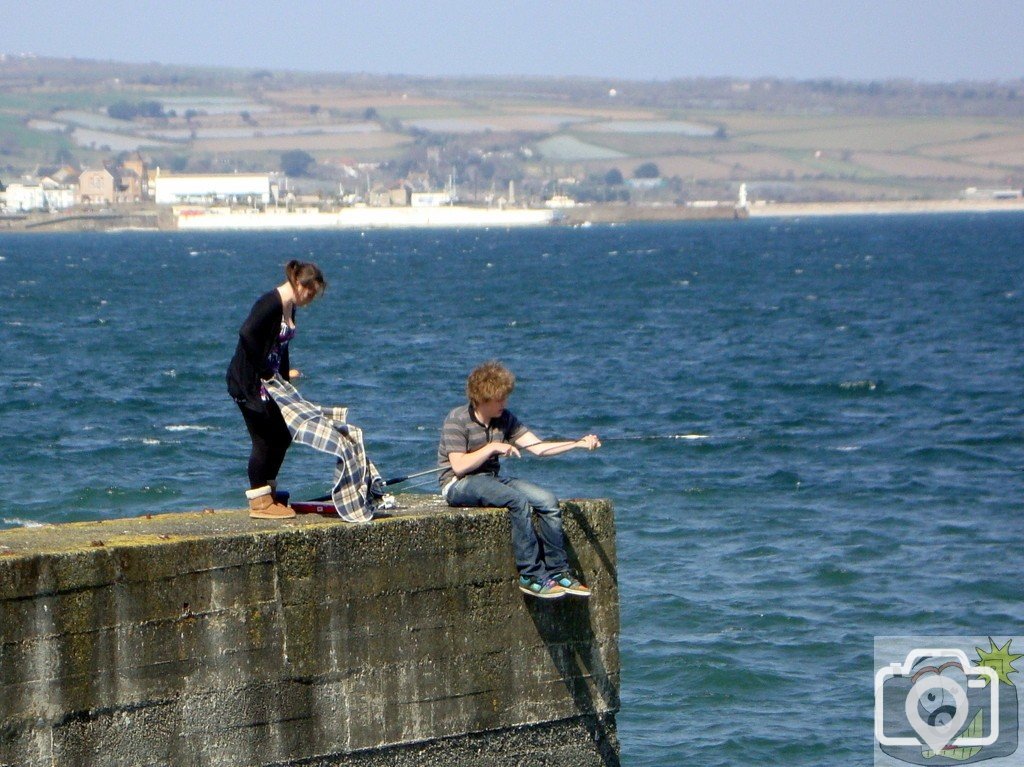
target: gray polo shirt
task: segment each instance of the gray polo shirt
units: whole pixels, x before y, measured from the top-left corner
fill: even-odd
[[[438,465],[441,469],[439,483],[442,488],[456,476],[448,457],[451,452],[470,453],[492,442],[512,443],[529,430],[509,409],[503,411],[502,415],[485,425],[474,417],[471,405],[467,403],[452,410],[446,418],[442,427],[438,451]],[[498,474],[500,467],[499,456],[492,456],[471,474],[485,473]]]

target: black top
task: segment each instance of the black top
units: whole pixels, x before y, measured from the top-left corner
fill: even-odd
[[[268,358],[278,338],[283,318],[283,305],[279,292],[275,289],[261,296],[255,303],[239,330],[239,338],[234,355],[228,367],[226,376],[228,392],[236,401],[257,412],[266,412],[265,404],[260,395],[261,381],[270,378],[273,374]],[[287,345],[281,350],[280,375],[288,381],[290,368]]]

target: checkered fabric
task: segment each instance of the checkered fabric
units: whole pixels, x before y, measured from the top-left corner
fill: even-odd
[[[366,457],[361,429],[346,422],[347,408],[337,407],[322,407],[306,400],[293,385],[278,375],[264,382],[264,386],[279,407],[293,440],[309,446],[316,450],[333,455],[337,458],[331,495],[339,516],[349,522],[365,522],[372,519],[375,507],[369,492],[370,483],[381,479],[377,469]]]

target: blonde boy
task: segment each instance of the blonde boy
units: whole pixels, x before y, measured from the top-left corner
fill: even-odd
[[[519,588],[526,594],[547,599],[561,598],[568,594],[587,597],[591,591],[569,569],[561,513],[557,498],[549,491],[532,483],[501,474],[500,457],[521,457],[520,448],[538,456],[554,456],[576,448],[594,450],[601,446],[598,436],[591,434],[574,441],[542,441],[505,407],[515,385],[515,376],[497,361],[489,361],[476,368],[468,377],[466,390],[469,402],[453,409],[444,421],[438,451],[441,492],[450,506],[490,506],[508,508],[511,514],[513,551],[519,575]],[[534,530],[532,513],[537,513],[539,532]]]

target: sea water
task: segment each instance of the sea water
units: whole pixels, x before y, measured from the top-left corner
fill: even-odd
[[[4,384],[0,402],[0,527],[243,505],[248,442],[239,413],[225,392],[224,373],[242,322],[256,296],[280,283],[288,258],[315,260],[330,280],[326,296],[300,312],[291,356],[306,396],[323,404],[345,404],[385,477],[432,468],[441,420],[463,397],[465,375],[482,360],[500,358],[519,376],[509,407],[541,436],[574,438],[592,431],[608,439],[598,452],[513,462],[509,468],[566,496],[608,497],[616,506],[622,627],[621,751],[625,765],[871,764],[872,645],[877,634],[1019,635],[1024,591],[1024,216],[994,214],[716,222],[520,230],[190,234],[162,233],[7,235],[0,237],[0,335]],[[330,484],[331,463],[310,450],[292,449],[280,477],[296,498],[320,495]]]

